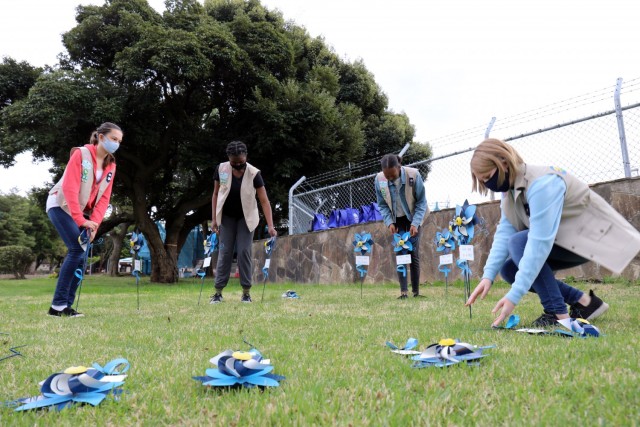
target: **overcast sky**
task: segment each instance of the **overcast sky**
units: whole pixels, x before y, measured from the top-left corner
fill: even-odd
[[[640,60],[637,43],[640,38],[640,2],[625,0],[590,1],[564,0],[428,0],[262,0],[267,7],[280,9],[285,18],[305,27],[312,36],[320,36],[343,58],[350,61],[362,59],[388,97],[391,110],[406,112],[417,131],[416,139],[423,142],[478,125],[488,124],[492,116],[506,117],[614,85],[618,77],[632,79],[640,77]],[[56,64],[56,55],[62,51],[61,34],[75,25],[75,7],[79,4],[102,4],[102,1],[58,0],[0,0],[0,55],[27,61],[33,65]],[[29,155],[20,156],[19,167],[8,170],[0,168],[0,191],[8,192],[13,186],[25,191],[50,179],[46,163],[32,168]],[[164,1],[151,0],[150,4],[161,12],[164,8]]]

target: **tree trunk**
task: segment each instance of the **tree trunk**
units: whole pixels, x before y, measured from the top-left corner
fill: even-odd
[[[122,243],[127,233],[129,226],[129,222],[122,222],[118,227],[118,229],[114,229],[114,232],[111,233],[110,237],[112,241],[112,250],[111,254],[109,258],[109,269],[108,274],[113,277],[118,275],[119,271],[118,270],[119,265],[118,264],[122,247]]]

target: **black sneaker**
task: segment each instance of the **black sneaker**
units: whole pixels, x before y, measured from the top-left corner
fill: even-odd
[[[241,300],[241,302],[246,303],[252,303],[252,301],[251,297],[249,293],[243,293]]]
[[[217,304],[223,302],[223,298],[221,293],[215,293],[210,299],[210,304]]]
[[[591,289],[589,295],[591,299],[589,306],[585,306],[579,303],[576,303],[570,306],[570,317],[575,319],[579,318],[587,320],[592,320],[599,317],[607,311],[610,306],[594,294],[595,293]]]
[[[557,318],[555,314],[551,314],[545,312],[530,325],[533,327],[544,328],[550,326],[554,326],[557,322]]]
[[[66,307],[63,311],[64,311],[64,315],[70,317],[84,317],[84,314],[77,311],[70,307]]]
[[[418,293],[414,293],[413,296],[415,298],[425,298],[425,296]]]
[[[397,299],[403,300],[401,299],[407,299],[408,297],[409,296],[405,294],[401,294]]]
[[[57,310],[52,307],[50,307],[47,314],[50,316],[52,316],[61,317],[65,315],[64,310]]]

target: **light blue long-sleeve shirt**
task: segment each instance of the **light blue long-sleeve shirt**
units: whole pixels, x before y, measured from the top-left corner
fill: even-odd
[[[388,189],[393,206],[389,207],[379,188],[379,183],[377,179],[375,181],[375,187],[377,202],[385,224],[387,227],[391,224],[395,222],[394,212],[397,212],[397,195],[399,192],[400,198],[401,206],[412,226],[419,227],[422,222],[427,210],[427,201],[425,191],[424,183],[420,173],[417,174],[414,185],[414,211],[410,213],[406,199],[405,192],[406,174],[404,168],[401,168],[401,172],[400,177],[401,181],[399,190],[392,181],[388,181]]]
[[[528,292],[550,253],[559,227],[567,185],[559,175],[549,174],[534,180],[529,187],[526,195],[530,211],[530,225],[528,237],[524,252],[519,264],[515,279],[510,291],[506,294],[506,298],[514,304],[518,304],[524,295]],[[508,247],[509,237],[518,232],[502,212],[500,222],[497,227],[492,246],[484,270],[483,277],[493,281],[504,263],[508,257]]]

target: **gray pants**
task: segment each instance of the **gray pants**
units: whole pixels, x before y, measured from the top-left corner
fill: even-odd
[[[249,289],[251,285],[253,267],[252,262],[252,250],[253,232],[248,229],[244,218],[235,218],[223,215],[219,228],[219,251],[216,269],[215,287],[216,291],[220,291],[227,285],[233,260],[234,248],[237,250],[237,262],[239,270],[240,282],[243,289]]]

